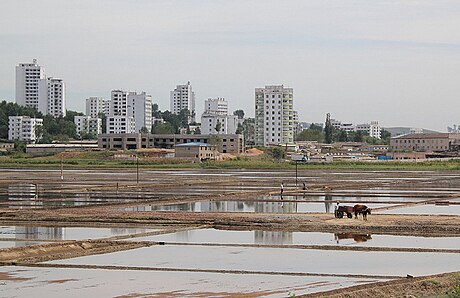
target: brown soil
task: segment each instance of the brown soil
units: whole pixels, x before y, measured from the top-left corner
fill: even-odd
[[[416,297],[425,298],[432,297],[460,297],[460,272],[455,273],[449,273],[438,275],[413,278],[408,278],[386,282],[385,282],[356,286],[343,289],[307,295],[301,296],[300,297],[316,298],[318,297],[341,298],[357,298],[380,297],[384,298],[388,297],[405,297],[403,298]],[[446,293],[453,293],[449,296]]]

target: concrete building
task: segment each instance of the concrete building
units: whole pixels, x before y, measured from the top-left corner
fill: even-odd
[[[66,91],[65,84],[62,79],[49,77],[39,81],[39,105],[38,110],[46,115],[51,115],[54,117],[64,117],[66,114]]]
[[[16,103],[20,105],[34,108],[39,111],[39,84],[40,80],[45,79],[45,73],[44,68],[39,65],[38,64],[35,58],[32,63],[22,63],[16,66],[16,78],[15,85],[16,83],[15,93]]]
[[[228,115],[228,103],[225,99],[221,98],[211,99],[211,98],[205,101],[205,110],[201,117],[201,125],[200,129],[202,134],[235,134],[238,126],[238,116],[232,115]]]
[[[135,127],[135,122],[133,117],[123,116],[108,116],[106,122],[106,132],[112,134],[134,133],[136,132]]]
[[[84,134],[88,134],[97,137],[97,135],[101,134],[102,132],[102,119],[97,117],[85,116],[75,116],[74,118],[74,122],[76,126],[76,130],[77,134],[81,137]]]
[[[135,122],[135,132],[140,132],[144,128],[150,132],[152,125],[152,97],[144,92],[139,93],[133,92],[129,92],[127,96],[128,108],[127,106],[128,116],[133,117]]]
[[[22,63],[16,66],[16,103],[23,106],[32,107],[46,115],[51,115],[54,117],[66,116],[66,93],[64,80],[51,77],[47,78],[43,67],[38,64],[35,58],[32,63]]]
[[[205,102],[205,113],[211,113],[219,115],[228,115],[228,102],[223,98],[218,98],[212,99],[214,98],[208,98]]]
[[[104,99],[100,97],[90,97],[86,99],[86,115],[95,118],[99,117],[100,112],[101,113],[107,115],[108,115],[109,111],[109,100]]]
[[[179,115],[182,110],[186,109],[190,112],[189,123],[196,121],[195,120],[195,94],[192,90],[192,87],[189,81],[186,85],[177,85],[175,89],[170,92],[170,107],[171,113]]]
[[[140,132],[144,127],[150,132],[152,125],[152,97],[144,92],[139,93],[133,92],[129,92],[122,90],[113,90],[111,93],[111,100],[105,103],[107,112],[106,133],[133,133]]]
[[[381,128],[378,121],[371,121],[370,123],[360,124],[356,125],[356,131],[360,131],[364,132],[370,136],[379,139],[381,139]]]
[[[449,151],[453,147],[457,147],[458,144],[460,144],[460,134],[456,133],[419,133],[415,134],[408,134],[395,137],[390,139],[390,150],[395,151],[418,151],[422,152],[427,151]]]
[[[194,142],[210,143],[208,142],[215,136],[199,134],[191,135],[169,134],[149,134],[131,133],[129,134],[124,133],[120,134],[102,134],[98,136],[98,145],[100,149],[115,150],[130,150],[146,148],[164,148],[171,149],[180,144]],[[227,153],[236,154],[243,153],[244,147],[243,135],[233,134],[228,135],[219,135],[220,142],[219,140],[217,147],[218,151],[222,153]]]
[[[187,143],[179,144],[175,146],[175,158],[181,158],[190,159],[203,161],[204,160],[215,160],[217,156],[217,146],[206,143],[200,142],[191,142]]]
[[[265,86],[265,88],[255,88],[255,144],[258,145],[268,146],[283,143],[294,143],[294,120],[293,97],[293,88],[286,88],[282,85],[274,85],[272,86]]]
[[[29,143],[33,143],[38,140],[39,137],[36,132],[36,128],[43,125],[43,119],[37,118],[31,118],[27,116],[9,116],[8,136],[8,140],[18,140],[23,141]]]

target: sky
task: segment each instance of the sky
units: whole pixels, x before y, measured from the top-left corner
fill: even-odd
[[[0,0],[0,99],[14,101],[16,65],[36,58],[48,76],[64,78],[67,86],[67,108],[84,112],[85,98],[92,96],[110,97],[110,90],[147,91],[162,110],[169,109],[169,93],[177,85],[190,81],[196,96],[197,116],[202,114],[205,98],[223,97],[229,101],[229,110],[243,109],[247,116],[254,117],[254,88],[277,84],[294,88],[294,107],[299,113],[300,122],[324,122],[326,112],[333,118],[358,124],[378,120],[382,126],[411,126],[445,131],[448,125],[460,124],[459,106],[460,88],[460,0],[374,0],[207,0],[69,0]]]

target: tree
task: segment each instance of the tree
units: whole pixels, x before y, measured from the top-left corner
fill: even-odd
[[[327,144],[331,144],[333,140],[332,138],[333,136],[333,129],[330,117],[330,113],[327,113],[326,118],[325,126],[324,131],[325,137],[325,141]]]
[[[171,134],[175,133],[174,127],[170,124],[172,123],[167,122],[163,123],[157,122],[152,126],[152,133],[155,134]]]
[[[197,126],[194,131],[194,134],[201,134],[201,130],[199,126]]]
[[[322,132],[323,132],[323,126],[321,125],[319,125],[312,123],[309,128],[309,129],[316,130]]]
[[[354,134],[353,139],[351,139],[355,142],[363,142],[363,135],[362,131],[356,131]]]
[[[219,134],[221,130],[222,126],[221,122],[219,121],[217,121],[215,128],[216,132]]]
[[[145,134],[149,132],[147,127],[143,126],[140,130],[140,134],[141,133]]]
[[[239,122],[235,133],[238,134],[242,134],[244,129],[242,124],[240,123]]]
[[[221,140],[220,136],[216,135],[211,135],[208,140],[208,143],[211,145],[220,146],[222,143],[222,138]]]
[[[322,131],[317,131],[319,130],[308,128],[310,129],[305,129],[300,133],[297,136],[296,140],[299,141],[310,141],[323,142],[324,138],[324,135]]]
[[[346,131],[344,130],[339,130],[338,141],[341,142],[346,142],[350,139],[348,139],[348,135]]]
[[[285,158],[285,150],[283,148],[279,147],[272,147],[267,150],[267,152],[275,159],[281,159]]]
[[[233,113],[233,115],[238,116],[238,119],[244,119],[245,112],[241,109],[237,110],[236,109]]]

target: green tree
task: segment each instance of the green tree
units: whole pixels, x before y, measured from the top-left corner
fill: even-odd
[[[297,136],[296,140],[299,141],[310,141],[323,142],[324,138],[324,134],[320,131],[314,129],[308,128],[310,129],[305,129],[300,133]]]
[[[217,121],[215,128],[216,132],[219,134],[221,130],[222,126],[221,122],[219,121]]]
[[[222,143],[222,138],[221,140],[220,136],[216,135],[211,135],[208,140],[208,143],[211,145],[220,146]]]
[[[284,159],[285,157],[285,149],[284,149],[280,147],[270,147],[267,151],[273,158],[278,160],[280,159]]]
[[[323,132],[323,126],[321,125],[319,125],[312,123],[309,128],[310,129],[318,131]]]
[[[244,119],[245,112],[241,109],[237,110],[236,109],[233,113],[233,115],[238,116],[238,119]]]
[[[338,141],[341,142],[346,142],[350,139],[348,139],[348,135],[346,131],[342,130],[339,130]]]
[[[140,129],[140,133],[141,133],[145,134],[149,132],[148,128],[144,126]]]
[[[152,129],[152,133],[155,134],[171,134],[175,133],[174,127],[170,124],[172,123],[167,122],[163,123],[157,122],[153,125]]]
[[[244,129],[242,124],[240,123],[238,123],[237,128],[235,133],[238,134],[242,134]]]

